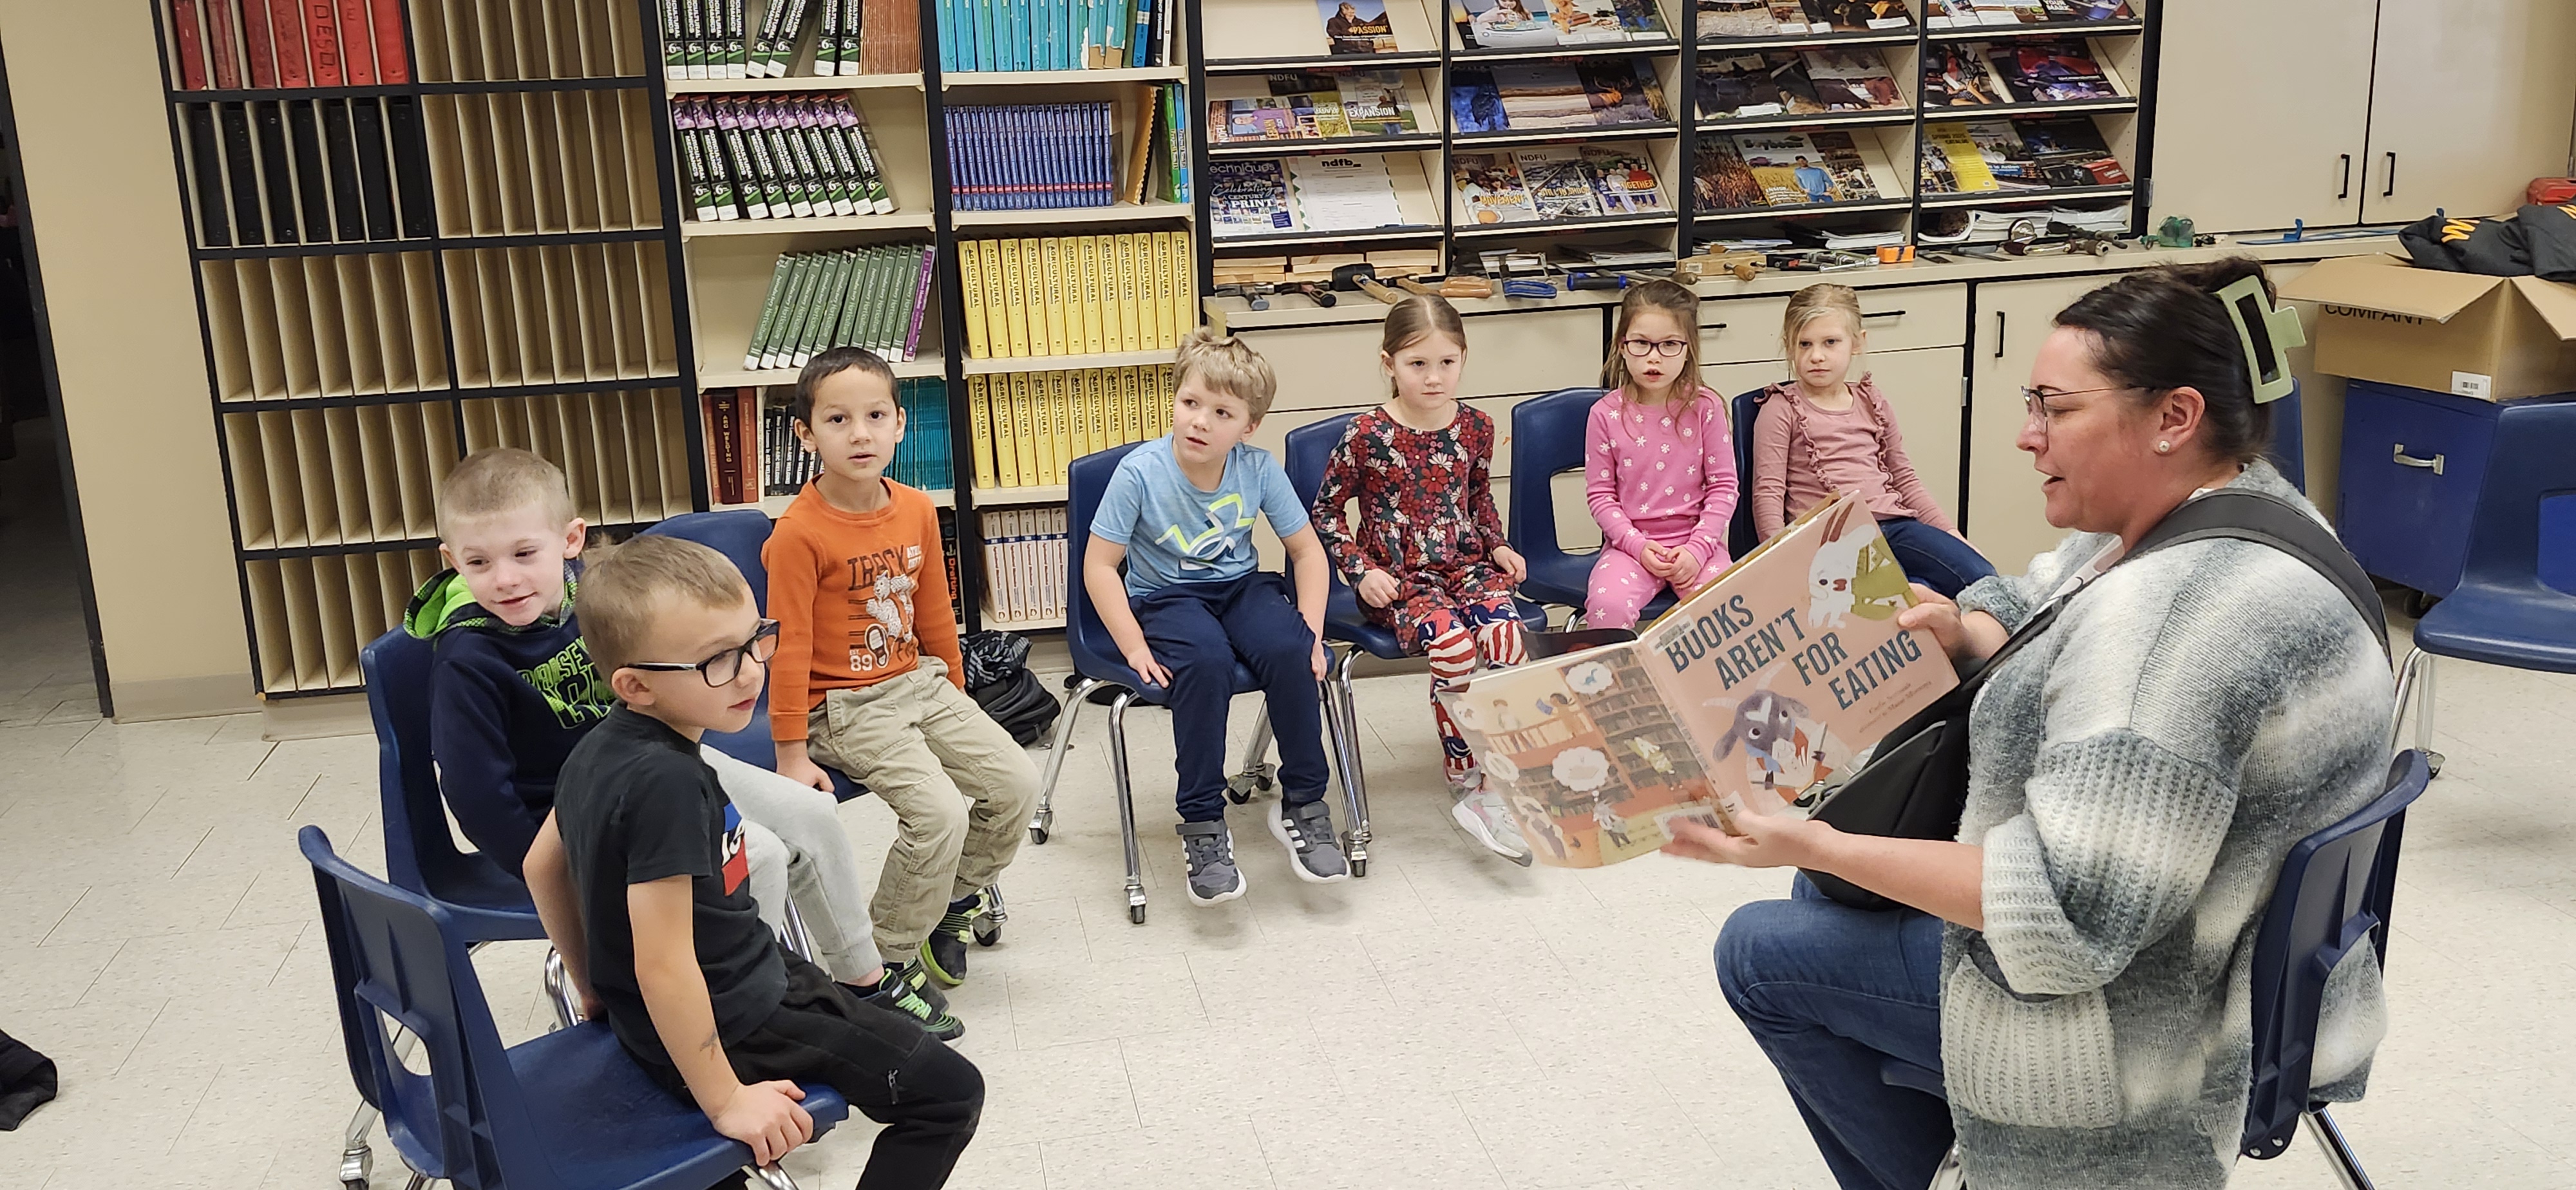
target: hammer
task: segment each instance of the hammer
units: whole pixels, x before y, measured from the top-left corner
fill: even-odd
[[[1270,287],[1264,285],[1247,283],[1214,286],[1211,292],[1214,296],[1227,297],[1239,297],[1245,299],[1252,310],[1268,310]]]
[[[1436,296],[1444,298],[1490,298],[1494,292],[1493,282],[1487,279],[1459,276],[1441,277],[1437,290],[1420,280],[1412,278],[1397,278],[1397,284],[1409,292],[1426,296]]]

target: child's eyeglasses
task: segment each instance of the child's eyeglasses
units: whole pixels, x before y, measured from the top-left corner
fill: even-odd
[[[780,625],[776,620],[762,619],[752,636],[741,645],[721,652],[696,663],[662,662],[630,662],[624,668],[653,672],[698,672],[711,688],[732,684],[738,678],[744,659],[766,665],[778,652]]]
[[[1672,358],[1680,356],[1688,350],[1688,341],[1679,339],[1665,340],[1649,340],[1637,338],[1630,338],[1621,340],[1621,346],[1626,355],[1633,358]]]

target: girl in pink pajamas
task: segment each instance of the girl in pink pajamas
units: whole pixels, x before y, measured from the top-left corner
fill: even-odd
[[[1738,490],[1726,401],[1698,383],[1696,294],[1680,284],[1658,279],[1629,290],[1621,306],[1613,350],[1604,365],[1604,383],[1613,387],[1593,407],[1587,420],[1585,460],[1588,502],[1605,539],[1588,584],[1585,617],[1591,627],[1634,627],[1644,606],[1666,586],[1685,599],[1732,564],[1725,544]]]

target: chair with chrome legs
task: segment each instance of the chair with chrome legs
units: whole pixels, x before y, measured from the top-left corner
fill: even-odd
[[[2406,811],[2433,778],[2426,756],[2412,749],[2395,756],[2383,793],[2361,809],[2298,842],[2288,852],[2257,934],[2252,964],[2252,1062],[2247,1112],[2239,1148],[2242,1155],[2265,1161],[2286,1152],[2303,1120],[2311,1127],[2348,1190],[2371,1190],[2371,1181],[2332,1118],[2328,1104],[2313,1097],[2312,1071],[2327,979],[2337,964],[2356,947],[2368,943],[2384,972],[2395,879]],[[1880,1074],[1887,1084],[1946,1097],[1941,1073],[1890,1058]],[[1961,1184],[1955,1150],[1931,1183],[1932,1190],[1953,1190]]]
[[[1589,579],[1598,552],[1569,553],[1560,545],[1553,479],[1560,474],[1581,469],[1588,414],[1606,390],[1591,388],[1561,390],[1519,402],[1511,411],[1512,498],[1506,516],[1507,538],[1528,563],[1529,577],[1519,585],[1523,595],[1540,604],[1570,607],[1574,624],[1584,618]],[[1649,623],[1676,604],[1670,589],[1658,592],[1641,611],[1639,624]]]
[[[2396,712],[2403,723],[2411,699],[2416,707],[2413,747],[2428,752],[2438,773],[2440,759],[2432,753],[2434,658],[2450,657],[2521,669],[2576,675],[2576,494],[2570,494],[2570,459],[2576,459],[2576,402],[2512,402],[2500,410],[2458,586],[2424,614],[2414,629],[2413,646],[2400,672]],[[2424,466],[2438,470],[2444,459],[2437,453]]]
[[[1368,622],[1360,608],[1356,593],[1335,573],[1328,573],[1329,595],[1323,633],[1337,654],[1331,679],[1326,683],[1326,714],[1338,718],[1337,759],[1351,792],[1352,813],[1350,858],[1354,875],[1364,875],[1369,834],[1364,766],[1360,753],[1353,683],[1357,659],[1363,654],[1387,662],[1410,660],[1392,631]],[[1345,414],[1293,429],[1286,436],[1281,459],[1299,500],[1312,507],[1333,453],[1356,414]],[[1525,626],[1531,632],[1544,632],[1548,626],[1544,606],[1525,600],[1515,600]]]
[[[458,1187],[521,1190],[699,1190],[750,1164],[750,1149],[715,1132],[702,1110],[656,1085],[621,1047],[605,1023],[577,1024],[504,1049],[469,955],[469,938],[453,905],[370,878],[336,855],[320,828],[301,829],[299,846],[313,868],[349,1068],[368,1103],[382,1110],[388,1134],[413,1172],[411,1190],[437,1178]],[[832,1087],[810,1083],[802,1101],[818,1137],[847,1117],[847,1105]],[[419,1041],[428,1070],[417,1074],[389,1038],[394,1028]],[[752,1171],[773,1190],[793,1190],[794,1182],[775,1166]]]
[[[1032,844],[1044,845],[1051,836],[1054,818],[1052,798],[1077,716],[1096,690],[1113,694],[1108,713],[1109,751],[1126,863],[1125,894],[1131,923],[1144,923],[1146,904],[1123,719],[1130,704],[1161,705],[1165,692],[1147,684],[1123,662],[1085,587],[1082,574],[1090,526],[1107,487],[1121,460],[1138,444],[1131,443],[1075,459],[1068,469],[1067,643],[1075,672],[1064,714],[1058,719],[1035,813],[1028,827]],[[1353,748],[1338,714],[1322,715],[1341,774],[1350,825],[1342,833],[1354,876],[1363,870],[1366,839],[1364,832],[1367,817],[1348,763]],[[1259,690],[1254,674],[1237,662],[1231,687],[1236,695]],[[1270,737],[1266,708],[1254,732],[1252,759],[1256,768]],[[1228,795],[1238,805],[1249,798],[1239,782]]]

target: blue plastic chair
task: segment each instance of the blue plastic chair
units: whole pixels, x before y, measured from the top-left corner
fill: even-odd
[[[752,509],[683,513],[646,528],[641,534],[668,536],[704,544],[725,555],[744,576],[762,613],[766,615],[767,579],[762,550],[775,524],[765,513]],[[750,724],[740,731],[706,734],[705,742],[733,757],[760,768],[775,769],[775,743],[770,724],[769,689],[764,685]],[[833,782],[835,798],[845,802],[864,795],[869,791],[840,772],[818,762]]]
[[[432,761],[430,740],[433,644],[396,627],[361,649],[360,664],[378,746],[380,796],[388,876],[397,887],[444,902],[467,942],[544,939],[545,934],[526,886],[508,870],[480,852],[462,852],[454,844]]]
[[[1741,559],[1761,542],[1751,508],[1753,480],[1753,432],[1762,399],[1768,390],[1763,388],[1736,395],[1730,402],[1730,420],[1738,485],[1738,499],[1730,522],[1728,547],[1731,558]]]
[[[453,906],[371,878],[334,854],[323,831],[309,824],[299,832],[300,849],[313,867],[349,1067],[362,1095],[383,1112],[389,1137],[417,1174],[471,1190],[700,1190],[750,1163],[749,1147],[717,1134],[699,1109],[655,1084],[620,1047],[606,1024],[580,1024],[504,1050],[468,953],[468,936]],[[818,1137],[847,1116],[847,1106],[835,1089],[812,1083],[803,1101]],[[388,1021],[419,1040],[429,1072],[413,1073],[388,1039]],[[758,1174],[771,1187],[793,1187],[782,1170],[763,1169]]]
[[[1528,562],[1530,576],[1519,586],[1523,594],[1541,603],[1569,607],[1579,622],[1585,607],[1589,576],[1598,553],[1568,553],[1559,545],[1552,482],[1555,475],[1582,468],[1587,414],[1606,391],[1595,387],[1560,390],[1521,402],[1512,409],[1512,469],[1513,495],[1506,519],[1507,537]],[[1669,590],[1657,594],[1640,613],[1641,625],[1670,609],[1675,602]]]
[[[2383,971],[2405,811],[2424,791],[2433,776],[2425,754],[2411,749],[2395,756],[2384,792],[2360,810],[2296,843],[2287,854],[2257,935],[2252,965],[2252,1061],[2246,1121],[2239,1144],[2242,1155],[2265,1161],[2286,1152],[2303,1117],[2308,1121],[2349,1185],[2367,1188],[2372,1185],[2323,1102],[2312,1099],[2311,1071],[2328,975],[2354,947],[2369,942]],[[1889,1058],[1879,1072],[1884,1083],[1946,1098],[1943,1075],[1927,1068]],[[1934,1184],[1939,1187],[1955,1168],[1955,1152]]]
[[[2294,378],[2290,393],[2272,403],[2272,442],[2264,454],[2293,486],[2305,493],[2304,441],[2301,393],[2298,381]]]
[[[482,853],[459,851],[452,837],[432,761],[430,739],[433,645],[398,626],[361,649],[360,664],[378,747],[380,801],[388,876],[397,888],[442,902],[459,936],[471,947],[490,941],[541,940],[546,936],[529,893],[520,879]],[[356,1110],[345,1130],[341,1180],[363,1185],[372,1169],[371,1132],[377,1117],[372,1096]],[[562,981],[559,960],[549,951],[545,972],[546,990],[559,1022],[569,1023],[575,1012]]]
[[[1357,747],[1358,735],[1353,683],[1356,659],[1363,654],[1390,662],[1408,659],[1393,631],[1371,623],[1363,614],[1355,591],[1334,572],[1328,574],[1329,592],[1323,633],[1337,653],[1332,682],[1328,683],[1327,711],[1340,719],[1340,739],[1352,743],[1346,754],[1338,758],[1349,782],[1357,791],[1352,798],[1362,809],[1351,833],[1357,841],[1353,872],[1360,872],[1368,839],[1364,764]],[[1330,459],[1357,413],[1328,418],[1290,431],[1284,442],[1284,465],[1298,498],[1312,509]],[[1517,609],[1528,632],[1545,632],[1548,626],[1545,609],[1536,603],[1515,599]]]
[[[2499,410],[2493,450],[2470,530],[2460,584],[2420,619],[2398,683],[2397,714],[2402,724],[2411,695],[2418,699],[2413,746],[2429,751],[2433,729],[2433,658],[2452,657],[2514,668],[2576,674],[2576,468],[2576,401],[2507,403]]]
[[[1108,713],[1110,756],[1126,862],[1125,894],[1131,923],[1145,922],[1146,905],[1123,718],[1130,704],[1162,705],[1167,692],[1149,687],[1126,663],[1097,613],[1082,579],[1090,526],[1109,482],[1123,458],[1140,443],[1130,443],[1074,459],[1068,469],[1067,645],[1075,670],[1064,712],[1057,723],[1036,809],[1028,828],[1032,844],[1043,845],[1050,839],[1053,821],[1052,797],[1076,718],[1095,690],[1113,692]],[[1323,715],[1334,756],[1345,759],[1342,775],[1347,820],[1342,839],[1355,877],[1364,873],[1366,808],[1346,761],[1356,745],[1346,737],[1338,714]],[[1269,731],[1266,707],[1252,739],[1251,767],[1268,776],[1259,759],[1266,753]],[[1238,662],[1233,675],[1233,694],[1249,693],[1259,688],[1254,675]],[[1238,778],[1228,794],[1239,805],[1249,799],[1244,778]],[[1333,688],[1329,672],[1325,690]]]

